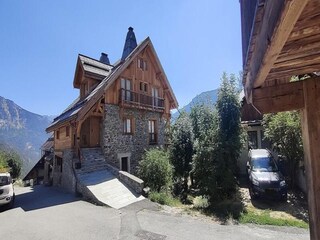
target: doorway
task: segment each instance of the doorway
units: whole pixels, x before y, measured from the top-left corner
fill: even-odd
[[[121,164],[120,168],[122,168],[119,170],[129,172],[128,170],[129,168],[129,158],[127,157],[122,157],[121,160]]]

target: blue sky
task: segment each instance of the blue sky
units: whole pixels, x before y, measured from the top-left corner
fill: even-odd
[[[202,92],[218,88],[220,83],[220,77],[223,71],[232,72],[238,74],[241,69],[241,49],[240,16],[239,2],[235,0],[231,1],[201,0],[164,0],[160,1],[142,0],[124,0],[76,1],[23,0],[19,1],[0,1],[0,96],[12,100],[22,107],[32,112],[45,115],[57,115],[73,101],[78,95],[78,90],[72,86],[77,56],[80,53],[98,59],[102,51],[108,53],[111,62],[118,60],[121,56],[128,27],[133,26],[138,43],[150,36],[169,80],[181,107],[190,102],[193,97]]]

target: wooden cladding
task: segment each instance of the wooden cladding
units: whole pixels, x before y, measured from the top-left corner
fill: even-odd
[[[306,80],[286,83],[272,86],[259,88],[253,90],[253,105],[262,113],[271,113],[301,109],[304,107],[303,82],[311,79]]]
[[[132,91],[121,88],[119,92],[119,100],[120,104],[127,104],[139,107],[139,106],[142,107],[154,110],[164,110],[164,100],[163,98],[153,97],[145,94]]]

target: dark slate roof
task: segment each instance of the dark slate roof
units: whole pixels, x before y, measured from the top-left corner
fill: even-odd
[[[52,135],[49,139],[48,137],[48,140],[41,146],[41,150],[46,151],[48,151],[54,147],[54,139]]]
[[[81,62],[84,69],[84,71],[96,74],[102,76],[102,77],[106,77],[110,72],[113,67],[112,65],[101,62],[97,60],[81,54],[79,54],[79,57]]]
[[[123,52],[121,59],[123,62],[131,52],[137,47],[137,43],[135,35],[132,27],[129,27],[128,30],[124,47]]]
[[[76,115],[81,109],[85,102],[85,99],[80,101],[79,96],[75,101],[64,110],[58,117],[54,118],[53,122],[49,125],[47,129],[48,129],[59,123],[61,123],[67,120],[71,119],[76,116]]]

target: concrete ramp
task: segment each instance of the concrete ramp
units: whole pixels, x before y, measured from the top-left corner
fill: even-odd
[[[108,170],[102,170],[98,171],[84,173],[78,176],[79,183],[82,185],[82,188],[86,188],[86,191],[82,191],[83,194],[87,193],[89,196],[91,194],[100,204],[104,204],[116,209],[119,209],[126,206],[138,201],[145,199],[143,196],[137,194],[131,190],[125,185],[115,176]]]

